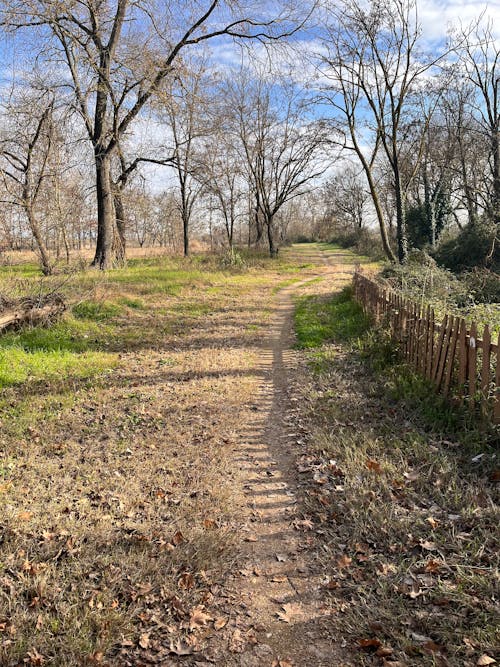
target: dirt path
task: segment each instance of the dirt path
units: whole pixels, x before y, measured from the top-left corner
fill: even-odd
[[[225,631],[226,650],[217,654],[217,664],[251,667],[270,666],[283,667],[307,665],[322,667],[345,664],[339,658],[335,648],[338,644],[329,606],[325,599],[326,574],[317,560],[313,560],[311,549],[314,539],[309,531],[313,525],[302,512],[297,501],[300,473],[297,467],[297,455],[301,440],[300,426],[293,419],[294,398],[289,382],[294,372],[296,353],[293,349],[293,293],[311,279],[282,290],[278,295],[273,324],[263,347],[261,361],[262,383],[253,406],[254,417],[241,432],[237,461],[240,467],[241,479],[249,509],[241,528],[245,536],[241,566],[231,582],[229,596],[234,606],[231,621]],[[350,279],[350,271],[343,265],[331,265],[322,275],[335,286]],[[321,255],[315,259],[330,265],[329,257]]]

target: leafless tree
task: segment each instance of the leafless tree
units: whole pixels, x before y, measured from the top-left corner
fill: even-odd
[[[456,36],[455,52],[459,58],[458,73],[463,75],[474,92],[473,97],[469,96],[466,101],[489,144],[489,160],[490,184],[488,200],[485,207],[487,215],[496,225],[500,225],[500,47],[493,33],[493,22],[482,16],[471,26],[460,31]],[[468,199],[472,204],[473,196],[469,191]]]
[[[267,234],[270,254],[273,258],[278,252],[278,240],[275,227],[276,216],[284,204],[308,191],[312,181],[321,175],[326,169],[324,149],[326,142],[325,128],[322,123],[309,120],[303,99],[292,82],[286,79],[272,81],[257,69],[252,75],[244,71],[229,85],[228,98],[234,120],[234,130],[237,134],[246,162],[246,172],[255,203],[254,209],[256,217]]]
[[[50,91],[34,92],[28,90],[19,95],[17,99],[13,98],[7,106],[3,134],[0,145],[0,155],[2,162],[0,169],[6,194],[5,202],[21,207],[25,215],[39,254],[43,273],[47,275],[52,272],[52,265],[40,224],[37,207],[45,181],[50,177],[50,157],[54,141],[54,97]]]
[[[424,144],[425,128],[436,102],[428,87],[419,97],[420,83],[423,74],[430,71],[440,58],[423,58],[418,50],[420,32],[417,20],[416,6],[413,0],[389,0],[386,4],[372,0],[367,3],[343,0],[337,3],[327,2],[326,36],[323,40],[324,53],[319,56],[321,73],[330,83],[324,87],[322,100],[329,103],[338,115],[336,130],[341,136],[346,149],[354,151],[360,161],[365,173],[379,224],[383,245],[388,258],[395,259],[388,237],[383,207],[375,172],[376,167],[382,156],[388,162],[393,183],[396,214],[398,257],[403,262],[408,251],[405,224],[405,198],[409,183],[403,183],[401,170],[402,148],[408,145],[400,140],[413,119],[419,119],[422,130],[413,149],[413,174],[417,171]]]
[[[345,232],[357,233],[362,229],[365,223],[367,205],[369,197],[365,184],[360,179],[359,169],[352,164],[348,164],[326,182],[323,188],[323,195],[328,218],[336,223]]]

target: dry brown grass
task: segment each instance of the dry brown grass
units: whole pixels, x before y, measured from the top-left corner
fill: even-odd
[[[500,616],[498,608],[499,544],[498,475],[495,452],[480,433],[448,433],[446,429],[430,426],[397,395],[387,393],[388,377],[371,374],[357,354],[338,345],[328,345],[307,355],[315,371],[305,369],[296,389],[300,394],[298,417],[309,433],[298,464],[303,478],[303,502],[319,536],[318,559],[323,568],[335,626],[354,665],[385,665],[471,667],[484,655],[498,659]]]
[[[235,433],[246,418],[261,378],[258,363],[259,343],[269,315],[273,289],[293,275],[300,258],[280,267],[268,263],[263,269],[225,274],[215,270],[184,276],[170,295],[172,266],[163,280],[161,264],[155,265],[154,282],[140,282],[135,273],[110,274],[105,289],[95,288],[93,301],[120,304],[120,311],[103,321],[87,322],[68,314],[46,343],[56,349],[60,339],[77,358],[84,344],[103,358],[104,369],[89,377],[43,375],[44,343],[22,335],[8,344],[34,346],[40,356],[39,374],[2,389],[1,409],[0,501],[2,508],[0,540],[0,665],[134,665],[155,663],[202,647],[206,633],[213,633],[220,584],[233,565],[235,527],[242,504],[230,464],[238,444]]]

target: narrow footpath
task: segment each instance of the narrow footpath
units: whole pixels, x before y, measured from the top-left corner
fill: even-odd
[[[243,545],[241,562],[229,585],[228,596],[233,606],[232,619],[223,633],[224,645],[216,648],[213,657],[219,665],[250,667],[298,667],[305,665],[317,667],[346,666],[338,654],[339,641],[335,634],[335,622],[325,592],[325,575],[319,562],[311,554],[313,539],[307,534],[312,525],[304,515],[297,500],[299,481],[297,461],[301,440],[300,430],[293,418],[295,398],[290,381],[295,371],[297,353],[294,349],[293,296],[314,279],[310,279],[281,290],[277,296],[274,317],[268,336],[263,342],[261,365],[262,383],[252,409],[254,417],[241,431],[236,461],[239,466],[241,482],[248,505],[247,512],[241,525]],[[350,266],[337,264],[328,267],[324,280],[333,288],[340,288],[351,279],[352,270]],[[330,265],[328,256],[321,253],[315,260]]]

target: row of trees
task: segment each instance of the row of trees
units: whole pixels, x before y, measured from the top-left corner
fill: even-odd
[[[377,221],[386,256],[404,262],[409,246],[434,245],[451,219],[460,227],[476,225],[486,219],[496,231],[500,222],[500,169],[499,46],[490,23],[484,19],[424,51],[414,0],[370,2],[275,3],[272,16],[263,2],[238,3],[219,0],[159,3],[127,0],[2,0],[1,23],[24,59],[36,64],[27,75],[17,70],[3,93],[0,162],[3,209],[1,227],[5,244],[13,245],[30,236],[47,274],[53,265],[52,248],[59,254],[95,241],[94,266],[105,269],[124,261],[127,239],[143,244],[182,245],[186,255],[193,227],[233,250],[234,243],[267,244],[273,257],[288,229],[340,226],[356,230]],[[238,41],[240,62],[227,67],[213,56],[227,41]],[[306,207],[297,202],[313,189],[322,191],[305,199]]]

